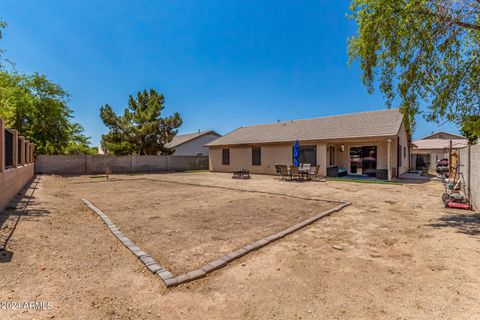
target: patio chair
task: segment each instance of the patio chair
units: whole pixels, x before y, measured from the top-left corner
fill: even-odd
[[[289,178],[290,176],[288,169],[289,168],[285,165],[280,165],[279,168],[280,166],[281,177],[285,179]]]
[[[309,179],[315,180],[318,181],[322,181],[322,182],[326,181],[324,177],[320,176],[319,173],[320,165],[317,165],[309,171]]]
[[[277,164],[275,164],[275,169],[277,177],[278,176],[282,176],[281,167],[281,165]]]
[[[309,178],[309,173],[311,169],[311,164],[309,163],[305,163],[301,165],[300,170],[300,174],[302,178],[303,179],[308,180]]]
[[[300,176],[299,167],[297,166],[292,166],[294,165],[290,166],[290,174],[292,179],[294,178],[298,180],[299,178],[300,180]]]

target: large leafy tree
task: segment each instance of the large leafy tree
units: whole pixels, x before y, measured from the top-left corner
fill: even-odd
[[[46,154],[91,153],[94,151],[89,147],[88,139],[83,133],[83,127],[79,124],[71,121],[73,112],[67,105],[69,95],[57,84],[50,81],[43,75],[35,74],[28,76],[0,70],[0,118],[4,119],[7,127],[17,129],[20,135],[24,136],[31,142],[36,144],[37,153]]]
[[[182,120],[178,112],[168,117],[161,117],[165,102],[164,96],[158,93],[154,89],[139,91],[135,97],[129,95],[128,106],[124,111],[123,115],[116,115],[112,109],[108,104],[101,107],[100,112],[101,119],[110,131],[106,134],[102,136],[102,145],[105,151],[109,154],[120,155],[134,154],[145,155],[170,154],[174,151],[164,145],[171,141],[177,132],[177,128],[181,126]]]
[[[7,26],[6,22],[0,19],[0,39],[2,39],[3,35],[3,31],[6,26]],[[3,62],[3,57],[4,49],[0,48],[0,69],[3,65],[2,60]]]
[[[363,72],[362,79],[369,92],[373,92],[376,80],[390,107],[396,100],[414,128],[414,115],[421,113],[428,121],[451,121],[470,128],[478,128],[480,109],[480,0],[351,0],[351,16],[358,24],[358,34],[349,39],[348,48],[351,61],[359,61]]]
[[[7,69],[1,61],[5,61],[2,56],[3,50],[0,50],[0,117],[5,120],[7,127],[18,130],[19,134],[35,144],[37,153],[48,154],[93,153],[93,149],[89,145],[89,140],[83,133],[83,128],[80,124],[72,122],[73,112],[68,106],[69,94],[59,85],[48,80],[46,76],[38,74],[25,75]],[[5,22],[0,20],[0,39],[2,35],[2,29],[6,26]]]
[[[462,123],[461,131],[464,136],[468,138],[468,139],[471,144],[475,144],[479,142],[480,140],[480,115],[473,115],[465,118]]]

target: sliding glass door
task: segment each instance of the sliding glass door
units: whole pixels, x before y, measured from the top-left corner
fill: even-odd
[[[350,159],[349,173],[354,174],[360,174],[375,177],[377,168],[377,146],[362,146],[360,147],[350,147],[349,155]]]
[[[312,166],[316,166],[317,164],[316,149],[316,145],[307,145],[303,146],[300,146],[299,161],[300,164],[309,164]],[[292,149],[292,158],[293,156],[293,147]],[[292,164],[293,162],[293,157],[292,159]]]

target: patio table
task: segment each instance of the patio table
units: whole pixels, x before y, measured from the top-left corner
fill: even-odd
[[[302,177],[302,179],[307,179],[309,174],[310,168],[299,168],[298,170]]]
[[[234,170],[232,178],[237,179],[250,179],[250,174],[248,170],[244,169],[240,169],[238,170]]]

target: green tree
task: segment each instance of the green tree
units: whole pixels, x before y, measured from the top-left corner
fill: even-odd
[[[0,39],[2,39],[3,35],[3,29],[5,29],[7,25],[6,22],[0,19]],[[0,61],[3,59],[2,56],[4,52],[4,49],[0,48]],[[4,65],[0,62],[0,68],[4,67],[2,66]]]
[[[399,97],[399,106],[414,127],[414,115],[422,113],[428,121],[438,121],[446,120],[455,122],[462,126],[462,121],[468,117],[480,114],[480,0],[352,0],[350,8],[352,12],[350,16],[358,24],[358,34],[348,40],[348,50],[351,61],[359,61],[363,72],[362,79],[370,93],[374,91],[376,80],[390,107],[396,98]]]
[[[462,125],[461,130],[462,134],[469,140],[469,143],[473,144],[477,144],[480,140],[480,115],[472,115],[468,116],[465,116],[462,121]]]
[[[116,115],[112,109],[108,104],[101,107],[100,112],[101,119],[110,131],[106,134],[102,136],[102,148],[109,154],[119,155],[136,154],[143,155],[170,154],[174,151],[164,145],[171,141],[177,132],[177,128],[181,126],[182,120],[178,112],[168,117],[161,117],[162,110],[163,112],[165,100],[163,95],[159,94],[152,89],[138,92],[135,98],[130,95],[128,101],[128,106],[124,111],[123,116]]]
[[[89,145],[88,138],[83,135],[83,127],[77,123],[72,122],[73,112],[68,106],[69,95],[61,86],[50,81],[46,76],[35,73],[31,75],[25,75],[12,71],[8,71],[0,61],[0,116],[5,121],[7,127],[18,130],[21,136],[36,144],[36,152],[44,154],[87,153],[93,152]],[[4,21],[0,19],[0,40],[3,36],[2,32],[6,25]],[[0,60],[5,61],[2,56],[4,50],[0,49]]]
[[[86,150],[89,146],[88,138],[83,135],[83,128],[77,123],[71,121],[73,112],[67,105],[69,94],[58,85],[50,81],[43,75],[35,74],[28,76],[1,70],[0,75],[0,118],[5,120],[6,126],[18,130],[20,135],[24,136],[31,142],[35,143],[37,153],[44,154],[62,154],[69,153],[73,150]]]

